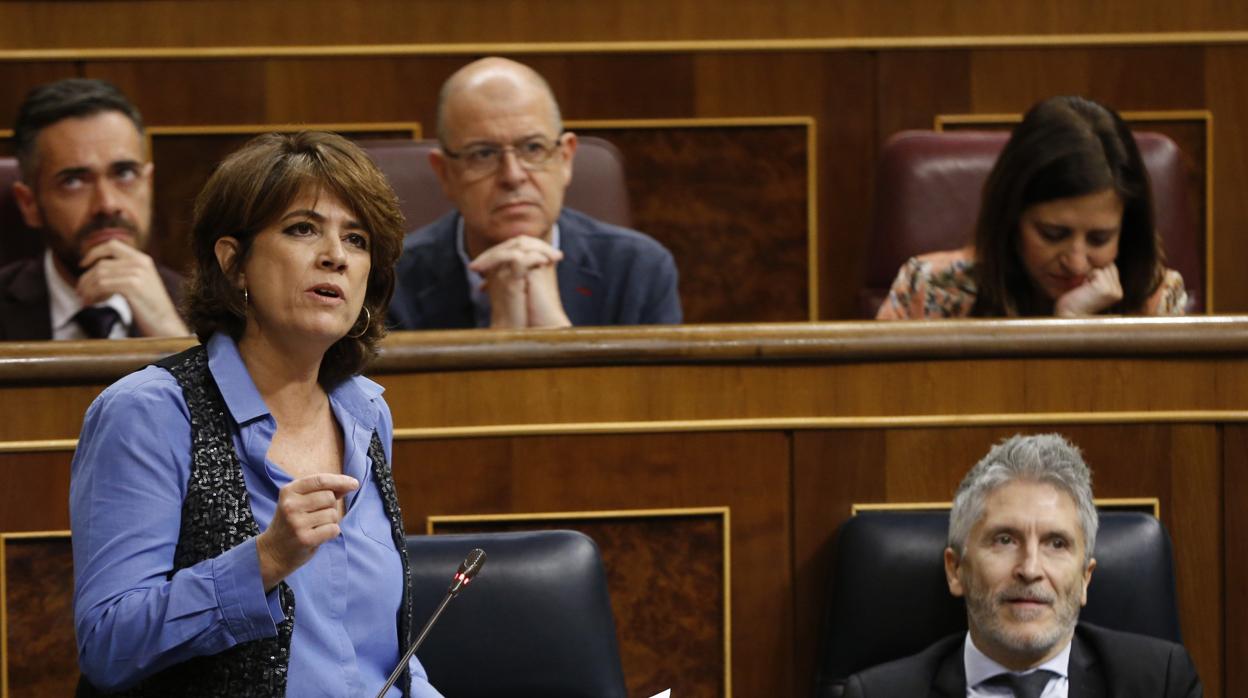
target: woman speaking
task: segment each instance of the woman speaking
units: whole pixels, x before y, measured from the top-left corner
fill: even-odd
[[[221,163],[197,199],[193,227],[195,267],[187,302],[188,316],[201,344],[124,378],[101,393],[87,413],[72,467],[70,498],[75,570],[75,619],[84,694],[99,691],[148,696],[357,696],[380,689],[409,641],[411,614],[404,530],[390,468],[392,420],[380,386],[357,375],[377,351],[404,227],[395,196],[382,175],[360,149],[336,134],[310,133],[259,136]],[[438,696],[414,658],[407,675],[389,695]]]

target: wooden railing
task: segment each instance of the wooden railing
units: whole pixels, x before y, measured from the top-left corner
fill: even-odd
[[[1173,539],[1184,637],[1211,696],[1236,695],[1248,682],[1240,657],[1248,656],[1248,478],[1248,316],[1148,319],[736,325],[546,331],[398,333],[388,338],[370,375],[384,385],[395,422],[394,466],[406,520],[414,533],[447,516],[539,526],[561,512],[562,520],[611,521],[604,558],[624,549],[654,567],[620,570],[612,589],[630,690],[645,696],[675,682],[682,696],[725,695],[724,670],[734,695],[806,695],[812,683],[835,531],[856,503],[948,501],[960,477],[995,441],[1017,432],[1060,430],[1085,450],[1100,499],[1155,498]],[[190,339],[0,345],[0,398],[7,410],[0,428],[0,532],[66,530],[68,469],[82,414],[99,390],[125,373],[190,344]],[[650,623],[654,617],[686,618],[644,582],[669,574],[663,557],[636,556],[639,550],[667,550],[680,530],[700,530],[694,565],[708,574],[728,564],[719,611],[685,619],[706,631],[696,642]],[[32,660],[38,648],[9,645],[9,667]],[[723,531],[704,512],[726,510],[727,546],[712,544]],[[5,622],[23,609],[8,607]]]

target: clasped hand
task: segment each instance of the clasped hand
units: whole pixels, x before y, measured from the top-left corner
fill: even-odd
[[[543,240],[529,236],[517,236],[488,249],[470,263],[469,268],[485,277],[484,287],[490,299],[491,309],[491,328],[550,327],[567,327],[572,325],[564,311],[559,293],[556,266],[563,258],[563,253]]]
[[[1124,297],[1116,264],[1111,264],[1105,267],[1093,269],[1082,284],[1066,292],[1055,303],[1054,314],[1059,317],[1074,317],[1095,315],[1118,302]]]
[[[135,323],[142,336],[181,336],[189,333],[167,292],[152,257],[119,240],[109,240],[88,250],[80,262],[86,271],[80,276],[75,289],[85,307],[104,301],[113,294],[119,294],[125,298],[133,313]]]

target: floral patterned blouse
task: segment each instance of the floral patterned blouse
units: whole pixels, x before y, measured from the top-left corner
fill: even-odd
[[[901,267],[886,299],[877,312],[876,320],[957,318],[969,316],[977,297],[977,289],[974,279],[974,248],[968,247],[957,250],[931,253],[911,258]],[[1185,313],[1188,300],[1181,275],[1176,271],[1167,269],[1160,285],[1146,303],[1144,315],[1181,315]]]

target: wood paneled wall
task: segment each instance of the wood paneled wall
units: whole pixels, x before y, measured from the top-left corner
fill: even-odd
[[[686,119],[732,117],[809,117],[814,120],[818,145],[812,156],[817,170],[818,257],[815,261],[819,318],[854,318],[867,240],[871,229],[875,162],[880,143],[891,134],[905,128],[929,128],[938,114],[1017,113],[1044,97],[1060,93],[1085,94],[1127,111],[1207,110],[1213,114],[1213,150],[1202,159],[1213,166],[1212,210],[1203,212],[1212,222],[1214,311],[1248,312],[1248,276],[1238,273],[1238,261],[1248,255],[1248,156],[1248,73],[1248,43],[1193,42],[1129,46],[976,46],[940,48],[889,47],[809,49],[787,47],[732,50],[697,45],[687,49],[544,53],[524,53],[534,47],[514,47],[518,56],[548,77],[568,119]],[[186,125],[250,123],[433,121],[436,92],[441,82],[470,56],[392,53],[378,55],[143,58],[74,56],[42,61],[14,60],[20,54],[0,52],[0,114],[12,114],[27,88],[46,80],[78,74],[113,80],[136,100],[151,125]],[[729,288],[740,282],[736,270],[704,283],[705,288]],[[767,162],[757,162],[753,171],[765,178]],[[767,216],[767,209],[751,209],[748,217]],[[663,173],[634,172],[646,181]],[[744,314],[735,320],[760,319],[767,315]]]
[[[997,440],[1015,432],[1062,431],[1083,447],[1095,473],[1096,494],[1113,498],[1155,497],[1172,536],[1183,634],[1211,697],[1239,695],[1248,684],[1248,671],[1239,660],[1248,634],[1248,541],[1242,511],[1248,477],[1248,317],[1165,320],[810,324],[485,333],[459,332],[403,333],[390,337],[372,375],[385,385],[396,425],[395,472],[405,516],[414,531],[430,516],[727,507],[731,513],[730,548],[732,689],[735,696],[808,695],[812,687],[835,531],[855,503],[948,500],[961,475]],[[35,344],[0,347],[0,403],[21,406],[0,423],[0,532],[65,529],[69,460],[84,408],[111,379],[185,342],[136,340],[128,342]],[[618,629],[626,657],[662,657],[674,635],[654,632],[645,615],[628,615]],[[634,672],[629,685],[646,691],[678,673],[665,667]],[[719,681],[685,681],[674,686],[683,695],[719,695]],[[723,660],[700,647],[673,653],[701,667]],[[638,588],[612,588],[617,606],[635,607]],[[661,616],[668,596],[653,594],[651,610]]]
[[[677,0],[661,3],[615,0],[578,4],[557,0],[428,0],[418,3],[390,0],[355,3],[348,0],[307,0],[294,9],[282,0],[112,0],[85,2],[6,0],[0,30],[0,47],[27,49],[102,47],[138,47],[373,44],[451,44],[493,42],[582,42],[736,40],[782,40],[798,38],[919,37],[1144,32],[1210,32],[1248,29],[1248,11],[1242,5],[1214,0],[1192,0],[1185,2],[1112,0],[1098,3],[937,0],[912,0],[882,3],[871,0],[792,0],[780,4],[763,0]]]

